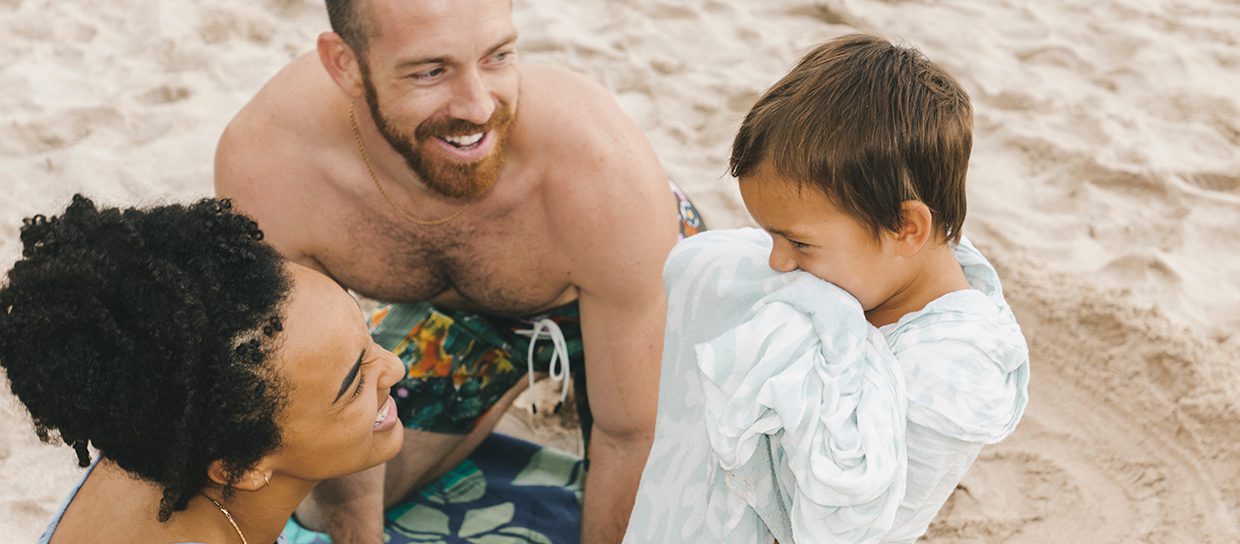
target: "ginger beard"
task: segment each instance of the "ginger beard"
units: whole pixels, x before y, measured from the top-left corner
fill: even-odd
[[[494,184],[503,165],[507,138],[516,114],[507,102],[500,99],[490,119],[482,125],[459,119],[443,118],[428,119],[417,126],[412,138],[403,134],[381,110],[375,88],[366,69],[362,78],[371,115],[379,131],[390,145],[405,158],[407,164],[428,188],[445,197],[453,199],[474,200],[486,193]],[[476,161],[463,162],[448,156],[437,149],[436,138],[470,135],[485,132],[484,138],[494,138],[494,146],[490,154]]]

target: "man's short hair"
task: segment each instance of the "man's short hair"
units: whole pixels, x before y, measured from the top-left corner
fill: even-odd
[[[333,31],[341,36],[342,40],[356,51],[359,56],[363,58],[368,42],[370,26],[365,19],[364,8],[360,4],[366,0],[325,0],[330,24]]]
[[[761,97],[746,116],[735,139],[730,160],[730,173],[738,178],[753,174],[761,166],[791,180],[820,189],[844,211],[870,228],[876,238],[882,228],[893,232],[902,226],[901,203],[908,200],[923,201],[931,210],[936,228],[951,242],[958,242],[966,211],[965,181],[972,142],[972,112],[968,95],[953,77],[914,48],[896,46],[883,39],[866,35],[848,35],[829,41],[808,52],[792,70]]]

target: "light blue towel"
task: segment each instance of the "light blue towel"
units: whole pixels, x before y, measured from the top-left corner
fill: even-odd
[[[1018,330],[992,342],[985,339],[996,320],[1011,318],[992,269],[966,241],[956,250],[972,286],[988,290],[955,292],[881,332],[866,322],[861,307],[847,292],[803,272],[780,274],[767,267],[771,238],[757,229],[706,232],[676,246],[665,269],[669,310],[655,440],[641,482],[625,542],[639,543],[684,542],[792,543],[799,542],[881,542],[893,532],[917,532],[928,509],[932,517],[955,485],[984,442],[996,441],[1010,432],[1024,409],[1028,359]],[[950,348],[963,331],[983,339],[946,355],[927,348],[946,335]],[[935,376],[957,354],[967,359],[960,370]],[[976,395],[977,400],[931,398],[947,391]],[[1001,362],[985,362],[994,354]]]

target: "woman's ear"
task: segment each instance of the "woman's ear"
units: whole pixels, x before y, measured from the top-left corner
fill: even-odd
[[[234,489],[245,491],[256,491],[262,489],[270,484],[272,472],[260,464],[240,475],[239,479],[233,485]],[[226,486],[229,481],[230,472],[220,460],[212,461],[208,468],[208,476],[211,481],[220,486]]]
[[[932,212],[925,203],[917,200],[905,200],[901,205],[902,225],[893,237],[896,244],[896,254],[909,259],[917,254],[933,240],[934,228]]]
[[[346,94],[355,99],[365,94],[357,52],[343,40],[341,36],[333,32],[323,32],[318,37],[316,47],[320,62],[335,82]]]

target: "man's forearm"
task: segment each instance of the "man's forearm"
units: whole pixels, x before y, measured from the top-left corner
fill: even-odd
[[[383,503],[385,466],[381,464],[368,470],[319,483],[297,511],[299,519],[313,528],[326,531],[336,544],[377,544],[383,542]]]
[[[590,467],[586,477],[582,516],[582,542],[586,544],[602,544],[619,543],[623,538],[634,502],[639,482],[652,442],[652,438],[615,439],[601,432],[595,427],[590,446]]]

